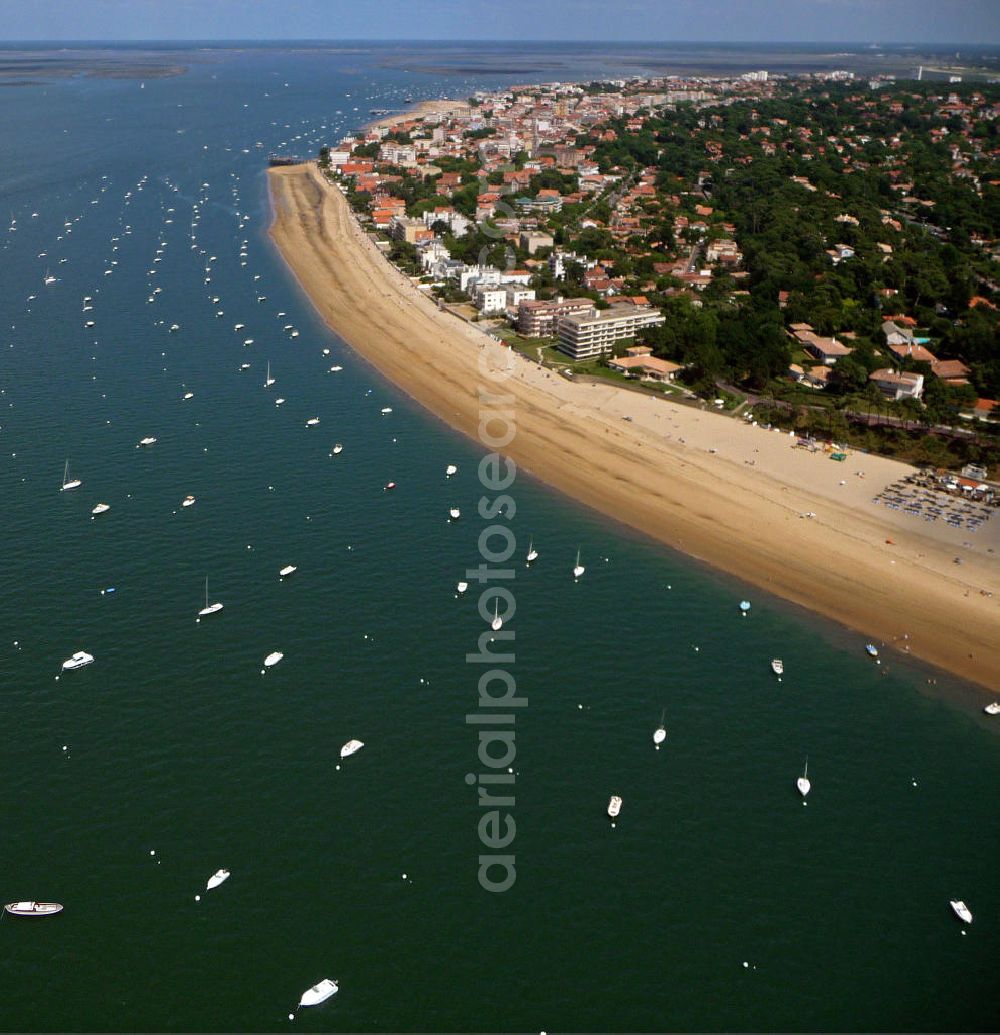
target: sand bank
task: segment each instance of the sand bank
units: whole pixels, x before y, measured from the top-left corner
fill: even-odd
[[[281,253],[329,326],[384,374],[441,419],[472,438],[478,438],[480,362],[511,372],[502,389],[512,395],[518,433],[507,451],[521,467],[570,496],[677,549],[848,626],[876,642],[909,646],[911,654],[994,690],[1000,686],[1000,516],[973,535],[931,526],[871,505],[871,496],[910,469],[892,460],[856,454],[843,464],[793,448],[789,436],[762,430],[718,414],[697,411],[607,385],[575,384],[522,358],[436,306],[386,261],[357,223],[340,191],[326,182],[313,164],[269,171],[274,217],[271,234]]]

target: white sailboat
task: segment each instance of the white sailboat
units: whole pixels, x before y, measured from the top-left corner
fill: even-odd
[[[529,539],[529,548],[526,557],[526,563],[532,563],[538,558],[538,551],[533,546],[533,539]]]
[[[491,629],[495,632],[499,631],[502,628],[503,622],[499,615],[499,598],[495,602],[495,613],[491,623]]]
[[[575,565],[573,569],[573,575],[575,579],[579,579],[584,573],[586,569],[580,562],[580,550],[578,549]]]
[[[351,739],[343,745],[340,751],[340,755],[341,759],[347,758],[356,753],[364,747],[364,743],[362,741],[355,739]]]
[[[270,364],[268,360],[267,366],[267,370],[266,377],[264,383],[264,387],[268,388],[272,386],[276,383],[276,379],[272,378],[270,370]]]
[[[973,916],[968,906],[961,900],[950,900],[950,905],[955,914],[966,924],[971,924],[973,921]]]
[[[75,489],[82,485],[82,481],[79,479],[69,479],[69,462],[67,458],[64,469],[64,476],[61,488],[61,491],[67,491]]]
[[[335,980],[327,978],[321,981],[304,992],[299,1001],[299,1007],[305,1007],[318,1005],[325,1001],[338,992],[338,985]]]
[[[661,713],[661,722],[657,729],[653,732],[653,741],[658,751],[660,746],[666,739],[666,731],[664,723],[665,709]]]
[[[320,423],[320,419],[317,417],[311,417],[306,422],[306,426],[309,427],[318,425]]]
[[[796,785],[802,797],[806,797],[809,793],[811,789],[811,783],[808,778],[808,758],[806,758],[804,772],[802,776],[797,779]]]
[[[207,616],[222,610],[224,605],[220,602],[216,602],[209,604],[208,593],[208,579],[206,576],[205,585],[205,607],[198,612],[199,617]]]
[[[111,509],[109,504],[101,502],[94,506],[91,512],[93,517],[105,513]]]
[[[212,890],[226,881],[231,876],[230,871],[224,869],[220,869],[207,880],[206,890]]]

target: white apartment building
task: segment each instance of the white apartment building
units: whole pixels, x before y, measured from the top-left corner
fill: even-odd
[[[622,304],[604,310],[561,317],[558,321],[558,349],[576,360],[591,359],[610,352],[615,342],[624,339],[634,339],[643,329],[663,324],[666,320],[662,313],[653,308]]]

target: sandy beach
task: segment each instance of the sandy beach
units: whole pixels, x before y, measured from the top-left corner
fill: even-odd
[[[573,498],[672,547],[854,629],[866,640],[895,647],[992,690],[1000,689],[1000,514],[974,533],[930,524],[870,503],[880,489],[912,471],[904,463],[853,452],[843,464],[793,446],[796,439],[711,412],[703,412],[606,384],[576,384],[519,356],[438,307],[386,261],[355,220],[343,196],[312,164],[270,170],[274,242],[328,326],[383,373],[443,421],[478,441],[479,386],[492,387],[479,372],[479,363],[511,374],[498,390],[512,394],[517,435],[505,451],[524,469]]]

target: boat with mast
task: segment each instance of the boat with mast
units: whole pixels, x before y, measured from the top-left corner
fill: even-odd
[[[578,549],[575,565],[573,569],[573,575],[575,579],[579,579],[585,572],[586,568],[580,564],[580,550]]]
[[[205,584],[205,607],[198,612],[199,618],[216,613],[222,610],[224,605],[220,602],[209,603],[208,582],[208,578],[206,575]]]
[[[803,798],[807,796],[811,789],[811,784],[808,778],[808,756],[805,761],[804,774],[796,780],[796,786]]]
[[[68,491],[78,488],[82,485],[82,481],[76,478],[72,479],[69,478],[69,461],[67,458],[64,468],[64,475],[61,487],[61,491]]]

